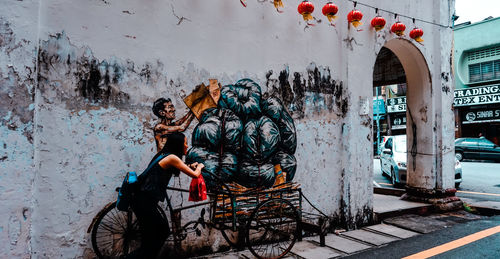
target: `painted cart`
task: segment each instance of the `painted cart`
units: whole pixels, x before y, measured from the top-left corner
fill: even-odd
[[[302,197],[304,197],[298,184],[290,182],[274,186],[268,189],[250,189],[233,183],[227,184],[220,182],[219,188],[214,192],[208,193],[209,201],[174,209],[167,195],[167,208],[170,213],[171,235],[167,240],[174,244],[173,248],[178,249],[183,241],[191,232],[201,236],[201,228],[214,228],[219,230],[226,241],[235,248],[242,249],[246,246],[256,258],[280,258],[286,255],[292,248],[297,240],[301,240],[303,231],[314,232],[320,234],[320,244],[324,245],[326,218],[315,214],[302,212]],[[124,212],[116,209],[116,202],[112,202],[107,205],[97,214],[88,230],[91,234],[92,246],[98,258],[120,258],[130,253],[139,247],[141,243],[139,228],[136,217],[131,209]],[[180,220],[181,211],[207,205],[209,209],[209,220],[205,220],[206,209],[202,209],[199,219],[181,225]],[[168,187],[168,190],[178,192],[188,192],[188,190]],[[158,209],[165,218],[165,213],[160,205]]]

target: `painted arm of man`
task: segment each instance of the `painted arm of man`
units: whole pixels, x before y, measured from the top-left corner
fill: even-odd
[[[190,111],[180,119],[174,123],[177,126],[183,126],[181,125],[186,124],[185,128],[187,128],[191,122],[194,118],[194,114]]]
[[[155,126],[154,131],[155,137],[158,136],[162,137],[161,136],[163,135],[172,133],[177,132],[183,132],[187,127],[182,125],[178,126],[174,125],[175,126],[170,126],[162,124],[159,124]]]
[[[193,178],[197,178],[201,174],[201,170],[205,167],[202,163],[198,163],[195,170],[193,170],[187,165],[178,157],[175,155],[169,155],[161,160],[160,160],[159,164],[163,169],[167,169],[173,166],[174,167],[180,170],[180,171]]]

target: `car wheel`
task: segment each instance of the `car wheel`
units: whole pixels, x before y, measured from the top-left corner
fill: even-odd
[[[455,157],[456,155],[457,160],[462,161],[463,159],[463,153],[461,152],[456,152]]]
[[[459,188],[460,184],[461,183],[455,183],[455,188]]]

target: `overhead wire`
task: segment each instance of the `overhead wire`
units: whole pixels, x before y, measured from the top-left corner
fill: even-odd
[[[412,17],[402,14],[389,10],[367,4],[358,1],[350,0],[346,0],[350,2],[351,2],[356,6],[357,4],[374,9],[377,11],[381,11],[398,16],[407,18],[421,22],[430,24],[438,26],[445,28],[450,28],[453,26],[449,25],[445,25],[433,22],[428,21],[421,19],[413,17]]]

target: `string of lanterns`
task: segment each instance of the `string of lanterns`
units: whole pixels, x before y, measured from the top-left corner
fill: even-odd
[[[313,26],[316,25],[310,22],[316,19],[312,15],[315,8],[313,3],[308,0],[303,0],[296,9],[308,26]],[[359,10],[356,9],[357,1],[350,0],[354,5],[354,9],[348,13],[347,18],[348,23],[354,27],[358,31],[362,30],[357,28],[362,25],[363,13]],[[330,26],[335,26],[334,21],[337,17],[339,9],[332,1],[328,1],[322,8],[322,13],[328,20]],[[375,9],[376,15],[371,21],[370,24],[377,32],[383,29],[386,24],[386,19],[379,14],[379,8],[360,3],[365,6]],[[405,36],[406,25],[399,20],[398,14],[394,13],[396,21],[391,27],[390,31],[400,37]],[[415,18],[410,18],[413,20],[414,28],[409,32],[409,37],[419,43],[424,41],[422,37],[424,33],[423,29],[420,28],[415,25]],[[278,12],[283,13],[280,9],[284,7],[282,0],[273,0],[274,6]],[[420,20],[420,21],[444,27],[448,27],[442,25]],[[246,7],[246,3],[245,0],[240,0],[241,4]],[[384,10],[385,12],[392,13],[392,12]]]

